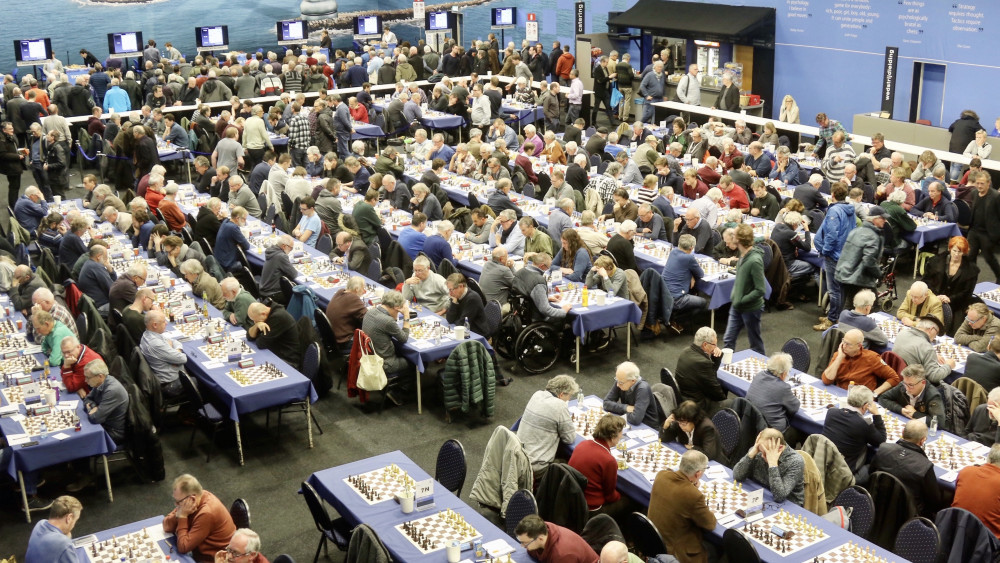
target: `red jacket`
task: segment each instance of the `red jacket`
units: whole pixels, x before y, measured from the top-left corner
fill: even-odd
[[[62,380],[68,391],[75,394],[79,389],[84,389],[88,394],[91,389],[85,382],[84,373],[84,367],[90,362],[94,360],[102,359],[100,355],[92,349],[82,344],[81,349],[81,356],[71,368],[61,367],[61,374]]]
[[[368,111],[364,104],[359,103],[352,109],[348,109],[352,119],[356,121],[365,123],[369,123],[369,116]]]
[[[956,490],[952,506],[966,509],[982,521],[984,525],[1000,538],[1000,467],[987,463],[980,466],[970,466],[961,471],[956,482]]]
[[[563,79],[568,79],[575,62],[575,57],[569,52],[564,52],[557,61],[556,65],[555,74]]]
[[[552,523],[546,521],[547,531],[547,540],[542,550],[533,550],[528,552],[533,559],[545,563],[549,562],[556,563],[597,563],[599,558],[596,552],[575,532]]]
[[[610,452],[608,444],[594,440],[585,440],[575,448],[568,464],[582,473],[588,480],[584,493],[589,509],[595,510],[606,504],[616,502],[621,496],[616,489],[618,467],[615,459]]]

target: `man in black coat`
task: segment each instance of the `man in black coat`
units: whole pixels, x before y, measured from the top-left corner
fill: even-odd
[[[585,122],[582,118],[578,118],[571,124],[567,124],[564,130],[563,143],[576,142],[578,146],[583,144],[582,137],[582,133],[585,127]]]
[[[986,350],[981,353],[975,353],[971,354],[967,357],[964,375],[979,384],[988,392],[995,388],[1000,387],[1000,353],[1000,340],[993,338],[990,342]]]
[[[450,300],[446,315],[447,321],[451,324],[457,326],[464,324],[468,320],[471,330],[477,334],[485,336],[490,336],[490,325],[485,313],[484,305],[481,297],[475,292],[468,289],[465,275],[456,272],[448,276],[446,282]]]
[[[886,429],[871,389],[862,385],[854,385],[849,388],[846,408],[831,409],[827,412],[822,434],[833,442],[844,457],[845,461],[855,475],[857,484],[864,486],[868,481],[868,467],[865,461],[869,446],[878,447],[886,441]],[[868,422],[865,417],[870,412],[872,416],[872,423]]]
[[[276,355],[296,369],[301,369],[303,354],[303,347],[300,342],[299,329],[294,318],[280,305],[275,305],[268,307],[261,303],[252,303],[248,309],[248,318],[255,323],[247,330],[247,336],[257,344],[258,348],[270,350]]]
[[[998,431],[998,417],[1000,417],[1000,387],[990,391],[987,403],[978,405],[972,413],[965,429],[967,439],[991,447],[1000,440],[1000,431]]]
[[[921,419],[908,421],[903,430],[902,438],[893,443],[887,443],[879,446],[870,467],[872,472],[879,471],[886,472],[899,479],[915,501],[918,514],[932,518],[938,509],[946,507],[941,488],[937,481],[933,465],[928,458],[923,448],[927,438],[927,426]]]
[[[199,240],[207,240],[210,245],[214,248],[216,241],[216,235],[220,226],[222,203],[220,199],[209,200],[208,204],[200,207],[193,230],[194,239]]]
[[[617,267],[623,270],[633,270],[638,274],[640,271],[635,260],[634,249],[634,244],[632,240],[635,235],[637,227],[634,221],[630,220],[626,220],[618,225],[617,232],[610,239],[606,248],[615,260]]]
[[[594,89],[594,105],[592,112],[591,123],[596,124],[599,107],[603,104],[609,122],[613,127],[617,124],[614,116],[611,111],[611,97],[610,84],[611,78],[608,67],[608,56],[601,56],[598,65],[594,67],[593,73]]]
[[[1000,195],[997,191],[990,188],[990,177],[987,172],[982,171],[977,174],[970,172],[968,183],[974,185],[977,190],[972,193],[970,206],[972,213],[972,217],[968,234],[968,239],[970,247],[969,258],[974,262],[978,257],[981,250],[984,254],[984,258],[996,278],[1000,281],[1000,266],[995,255],[995,247],[1000,238],[1000,221],[995,220],[1000,214]]]
[[[603,127],[598,128],[595,134],[587,140],[584,148],[588,155],[600,155],[606,150],[608,133],[607,127]]]
[[[563,51],[559,42],[555,41],[553,44],[553,49],[550,51],[549,56],[548,72],[550,81],[557,81],[558,77],[554,75],[557,62],[562,55]]]
[[[696,332],[693,343],[679,354],[675,372],[675,376],[681,396],[677,401],[690,400],[696,402],[709,416],[723,407],[722,403],[726,398],[726,392],[719,383],[718,372],[722,358],[722,350],[717,346],[718,336],[711,327],[702,327]]]
[[[581,166],[574,162],[570,162],[565,172],[565,180],[573,189],[582,193],[586,187],[589,181],[587,171]]]
[[[13,208],[19,196],[21,185],[21,177],[24,170],[24,155],[19,152],[13,124],[9,122],[3,122],[0,134],[0,173],[8,179],[8,207]]]
[[[137,177],[141,178],[150,172],[153,166],[160,163],[156,143],[152,137],[146,134],[147,132],[144,127],[136,126],[132,130],[136,139],[134,158]]]

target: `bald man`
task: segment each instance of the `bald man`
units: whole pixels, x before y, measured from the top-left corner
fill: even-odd
[[[282,359],[297,369],[301,368],[304,346],[300,340],[299,329],[294,318],[287,312],[283,306],[276,304],[269,308],[261,303],[252,303],[248,309],[248,317],[254,323],[247,331],[248,338],[254,341],[260,349],[269,349]]]

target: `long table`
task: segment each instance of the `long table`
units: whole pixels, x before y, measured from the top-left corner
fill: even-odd
[[[388,499],[372,504],[355,491],[347,481],[348,476],[361,474],[394,464],[416,481],[431,479],[430,475],[404,454],[398,450],[312,473],[306,481],[315,488],[320,497],[328,503],[353,526],[364,523],[372,527],[395,560],[417,563],[444,561],[444,549],[436,550],[425,554],[404,535],[396,526],[444,510],[451,509],[459,514],[481,534],[484,543],[503,539],[513,550],[511,557],[514,561],[528,563],[532,560],[524,549],[515,540],[453,494],[436,483],[433,492],[435,506],[425,512],[416,511],[405,515],[394,500]],[[476,559],[471,551],[462,552],[462,558],[470,561]]]
[[[979,296],[995,315],[1000,315],[1000,295],[993,293],[1000,289],[1000,285],[992,282],[978,282],[974,289],[974,295]]]
[[[764,488],[764,516],[768,517],[782,509],[793,516],[804,520],[820,529],[829,537],[786,556],[779,554],[751,539],[762,561],[770,563],[807,562],[839,546],[852,542],[866,548],[870,547],[876,556],[885,557],[887,561],[901,562],[905,560],[845,530],[789,501],[775,503],[770,491]],[[653,484],[649,476],[630,464],[627,468],[618,472],[617,490],[645,508],[649,505]],[[659,442],[658,431],[645,425],[626,427],[623,439],[627,450],[634,450]],[[720,543],[724,532],[730,528],[740,529],[746,522],[741,519],[729,520],[722,516],[714,529],[706,534],[714,543]],[[718,480],[732,482],[732,470],[711,460],[709,468],[702,478],[703,482]],[[752,480],[742,482],[743,490],[752,491],[763,489],[761,485]],[[591,396],[583,400],[585,405],[592,408],[602,404],[602,398]],[[682,455],[686,448],[675,442],[662,445]],[[577,432],[575,442],[567,449],[572,450],[586,439]],[[569,402],[570,411],[578,410],[576,400]],[[617,457],[621,454],[615,449],[612,454]],[[738,451],[734,455],[743,456]]]
[[[194,563],[194,559],[188,554],[176,553],[176,539],[172,533],[163,532],[162,525],[163,516],[154,516],[143,520],[126,524],[75,539],[74,543],[78,557],[81,562],[90,561],[88,547],[95,541],[101,542],[114,538],[120,539],[129,534],[145,529],[150,538],[155,540],[161,550],[169,560],[184,563]]]
[[[822,434],[827,409],[822,407],[816,408],[803,407],[789,418],[792,426],[808,434]],[[794,390],[809,386],[826,392],[836,397],[838,403],[829,405],[835,407],[846,403],[847,391],[835,385],[825,385],[821,380],[793,369],[789,377],[789,383]],[[729,366],[723,364],[718,371],[718,377],[723,389],[745,398],[750,382],[729,371]],[[983,463],[988,448],[941,429],[938,437],[929,436],[925,449],[929,448],[936,440],[942,440],[942,444],[949,443],[959,448],[968,448],[983,453]],[[895,435],[892,429],[901,428],[910,419],[881,407],[887,426],[887,443],[895,442],[900,436]],[[934,469],[940,485],[954,491],[959,468],[952,467],[934,463]],[[732,359],[733,363],[750,358],[766,361],[766,357],[751,350],[735,352]],[[895,418],[899,424],[889,422],[888,418]]]

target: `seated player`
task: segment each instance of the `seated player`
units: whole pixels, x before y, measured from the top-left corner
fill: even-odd
[[[923,448],[927,440],[928,429],[925,423],[920,419],[907,422],[903,430],[902,437],[894,443],[886,443],[879,446],[870,466],[871,473],[879,471],[891,474],[901,481],[904,486],[910,493],[915,502],[918,514],[931,518],[943,505],[943,495],[934,470],[934,465],[928,458]]]
[[[155,294],[151,288],[145,287],[138,290],[132,304],[122,310],[122,322],[127,328],[130,334],[135,335],[141,335],[145,330],[145,313],[153,308],[156,303],[155,298]]]
[[[402,356],[396,353],[395,342],[404,343],[409,339],[410,319],[408,303],[399,292],[391,290],[384,293],[380,304],[369,309],[362,322],[362,330],[371,340],[372,348],[383,360],[383,368],[387,376],[396,373],[409,374],[413,366]],[[386,397],[398,406],[403,404],[402,397],[409,392],[409,377],[403,376],[392,378],[390,385],[385,388]],[[402,327],[397,322],[397,318],[402,314]]]
[[[256,301],[252,294],[245,290],[237,279],[233,277],[226,277],[220,284],[223,299],[225,300],[225,304],[222,310],[223,317],[233,325],[247,329],[254,324],[248,317],[248,310],[250,305]]]
[[[301,365],[305,346],[300,341],[300,331],[295,319],[280,305],[274,304],[271,308],[259,303],[254,303],[249,306],[247,315],[254,324],[247,331],[248,338],[254,341],[259,348],[270,350],[280,358],[298,369]]]
[[[164,313],[158,309],[151,309],[145,315],[145,331],[142,335],[139,345],[140,350],[160,384],[163,397],[171,399],[180,397],[185,393],[179,377],[179,372],[187,362],[187,357],[180,343],[162,335],[166,330],[166,319]]]
[[[745,398],[759,410],[764,417],[768,426],[785,433],[787,442],[795,444],[798,440],[789,438],[789,432],[793,430],[790,424],[790,419],[800,408],[800,401],[791,391],[791,386],[786,382],[793,364],[791,356],[784,353],[773,354],[769,359],[765,369],[755,375],[747,391]]]
[[[265,249],[265,259],[259,283],[259,290],[262,298],[269,298],[281,304],[286,304],[291,296],[285,295],[281,288],[281,278],[286,277],[290,280],[294,280],[300,275],[291,262],[288,256],[294,248],[295,242],[292,236],[287,234],[282,234],[277,239],[276,243]]]
[[[626,513],[629,506],[628,498],[623,496],[616,490],[618,469],[617,461],[610,451],[620,442],[625,425],[625,421],[622,417],[606,413],[597,423],[592,433],[592,440],[584,440],[574,450],[567,464],[587,477],[587,484],[583,492],[592,515],[599,512],[616,518]]]
[[[642,379],[638,366],[632,362],[623,362],[616,367],[615,383],[605,397],[603,407],[605,411],[620,415],[624,415],[628,423],[633,426],[643,424],[655,428],[659,423],[660,418],[658,404],[652,394],[649,383]]]
[[[331,298],[326,311],[338,348],[349,356],[355,330],[362,328],[363,319],[368,310],[362,299],[367,290],[364,278],[357,276],[352,276],[348,281],[345,288],[341,289]]]
[[[517,540],[532,559],[544,563],[595,563],[598,559],[597,554],[586,541],[573,531],[545,521],[537,515],[532,514],[523,518],[515,530]]]
[[[196,478],[188,474],[183,474],[175,479],[172,486],[172,495],[175,507],[164,519],[162,525],[165,532],[175,534],[177,551],[181,553],[191,552],[194,559],[199,562],[213,562],[217,552],[226,548],[237,529],[228,510],[214,494],[204,490]]]
[[[722,388],[717,374],[722,358],[722,352],[717,345],[717,334],[711,327],[701,327],[696,333],[692,344],[678,355],[675,377],[679,386],[681,397],[677,400],[691,400],[697,403],[706,413],[713,414],[722,407],[722,403],[726,398],[726,392]]]
[[[245,561],[249,563],[269,563],[267,559],[261,552],[261,541],[259,535],[255,532],[247,528],[240,528],[235,531],[226,548],[216,553],[215,558],[215,563],[226,563],[230,561]]]
[[[61,343],[64,338],[74,335],[69,328],[60,321],[54,319],[51,314],[42,310],[36,310],[32,315],[32,324],[38,334],[42,335],[41,347],[42,353],[46,355],[48,361],[50,366],[57,366],[62,365],[62,352]]]
[[[876,298],[874,292],[868,289],[864,289],[856,293],[853,301],[854,310],[844,308],[839,317],[839,324],[842,331],[853,328],[863,331],[865,348],[884,349],[888,343],[888,337],[879,327],[877,323],[870,315]]]
[[[862,385],[869,388],[877,395],[881,395],[898,384],[900,380],[898,374],[882,360],[876,352],[864,349],[863,345],[865,337],[863,331],[856,329],[852,329],[847,331],[838,349],[834,354],[827,368],[822,372],[821,377],[824,384],[830,385],[834,384],[844,389],[848,389],[851,383]]]
[[[413,276],[405,280],[403,287],[403,297],[408,301],[415,301],[422,306],[439,315],[445,315],[450,301],[446,280],[440,274],[431,271],[429,258],[419,255],[413,262]]]
[[[723,452],[718,432],[712,420],[695,402],[689,400],[683,402],[667,417],[660,431],[660,442],[667,442],[677,441],[690,450],[702,451],[709,459],[728,465],[728,459]]]
[[[85,381],[84,368],[92,361],[101,359],[100,355],[92,349],[80,343],[75,336],[70,335],[63,338],[61,345],[63,360],[61,367],[61,378],[68,392],[75,393],[82,399],[92,390]]]
[[[918,319],[924,316],[933,315],[943,323],[944,319],[941,299],[930,291],[926,283],[920,280],[913,282],[896,314],[901,323],[909,327],[916,326]]]
[[[968,307],[965,318],[955,334],[954,340],[956,344],[968,347],[977,352],[984,352],[995,339],[996,335],[1000,334],[1000,317],[995,316],[984,303],[974,303]]]
[[[973,514],[996,536],[1000,537],[1000,498],[995,493],[1000,485],[1000,444],[994,444],[989,451],[986,464],[970,466],[960,471],[957,479],[954,500],[951,506],[965,509]]]
[[[802,506],[804,502],[804,462],[802,456],[786,445],[782,433],[771,427],[759,433],[755,443],[743,457],[737,461],[733,468],[733,479],[738,482],[750,477],[770,490],[777,504],[786,500]],[[777,471],[770,471],[776,467]]]
[[[76,548],[71,538],[73,529],[79,520],[83,505],[75,498],[71,496],[60,496],[52,502],[48,518],[38,522],[33,529],[29,538],[24,561],[28,563],[79,563]]]
[[[570,309],[572,304],[566,303],[556,307],[551,303],[558,302],[560,296],[549,296],[547,283],[544,272],[548,271],[551,264],[551,258],[548,254],[540,252],[532,255],[530,259],[526,261],[525,266],[514,273],[514,287],[516,291],[528,297],[538,313],[546,320],[552,322],[559,322],[563,320]]]
[[[703,494],[696,486],[707,468],[709,461],[704,453],[694,450],[689,450],[683,454],[677,471],[660,471],[655,478],[650,495],[648,516],[662,536],[667,547],[681,563],[705,563],[713,559],[714,549],[704,538],[704,532],[713,530],[717,523],[716,517],[708,507]]]
[[[121,444],[125,437],[125,423],[129,402],[129,398],[125,389],[117,379],[109,374],[109,369],[103,360],[97,359],[87,364],[84,369],[86,381],[91,390],[84,399],[84,408],[91,423],[100,424],[112,439],[117,443]]]
[[[998,420],[1000,420],[1000,387],[995,387],[989,392],[987,402],[976,407],[973,411],[965,430],[967,439],[989,446],[1000,441],[1000,432],[998,432]]]
[[[866,460],[869,448],[876,449],[886,441],[886,429],[877,405],[869,388],[859,385],[849,387],[846,408],[835,408],[827,411],[822,434],[833,442],[854,474],[857,485],[865,486],[868,482],[869,470]],[[866,420],[865,415],[870,413],[872,417],[871,424]]]
[[[572,444],[576,438],[576,430],[568,409],[567,404],[581,390],[575,379],[568,375],[558,375],[548,380],[545,389],[534,392],[526,406],[517,430],[517,435],[531,464],[535,483],[539,482],[547,469],[554,462],[559,443]]]
[[[936,417],[939,428],[945,429],[945,414],[943,400],[936,386],[928,384],[923,367],[919,365],[908,365],[902,372],[902,385],[898,385],[880,396],[878,400],[880,406],[911,419],[926,419],[927,425],[931,425],[930,417]]]
[[[416,212],[412,217],[410,225],[399,231],[398,242],[410,258],[415,260],[422,251],[427,239],[425,232],[427,221],[426,215],[420,212]]]
[[[949,376],[957,363],[955,358],[946,358],[937,352],[934,346],[937,336],[944,332],[943,324],[936,316],[928,315],[919,318],[915,326],[902,329],[896,337],[894,343],[893,350],[908,366],[915,365],[923,366],[926,379],[936,385]]]
[[[601,551],[600,558],[600,563],[642,563],[643,560],[634,554],[628,551],[626,544],[620,541],[614,540],[605,544]]]
[[[181,264],[180,269],[183,278],[191,284],[193,295],[204,299],[216,309],[221,310],[226,306],[226,302],[222,295],[222,291],[219,282],[204,269],[204,267],[200,261],[192,258],[185,261]]]
[[[457,272],[448,276],[446,283],[450,302],[447,309],[446,318],[449,323],[456,326],[468,322],[471,329],[475,333],[489,337],[490,333],[489,321],[486,316],[482,300],[478,293],[468,290],[466,276]]]

